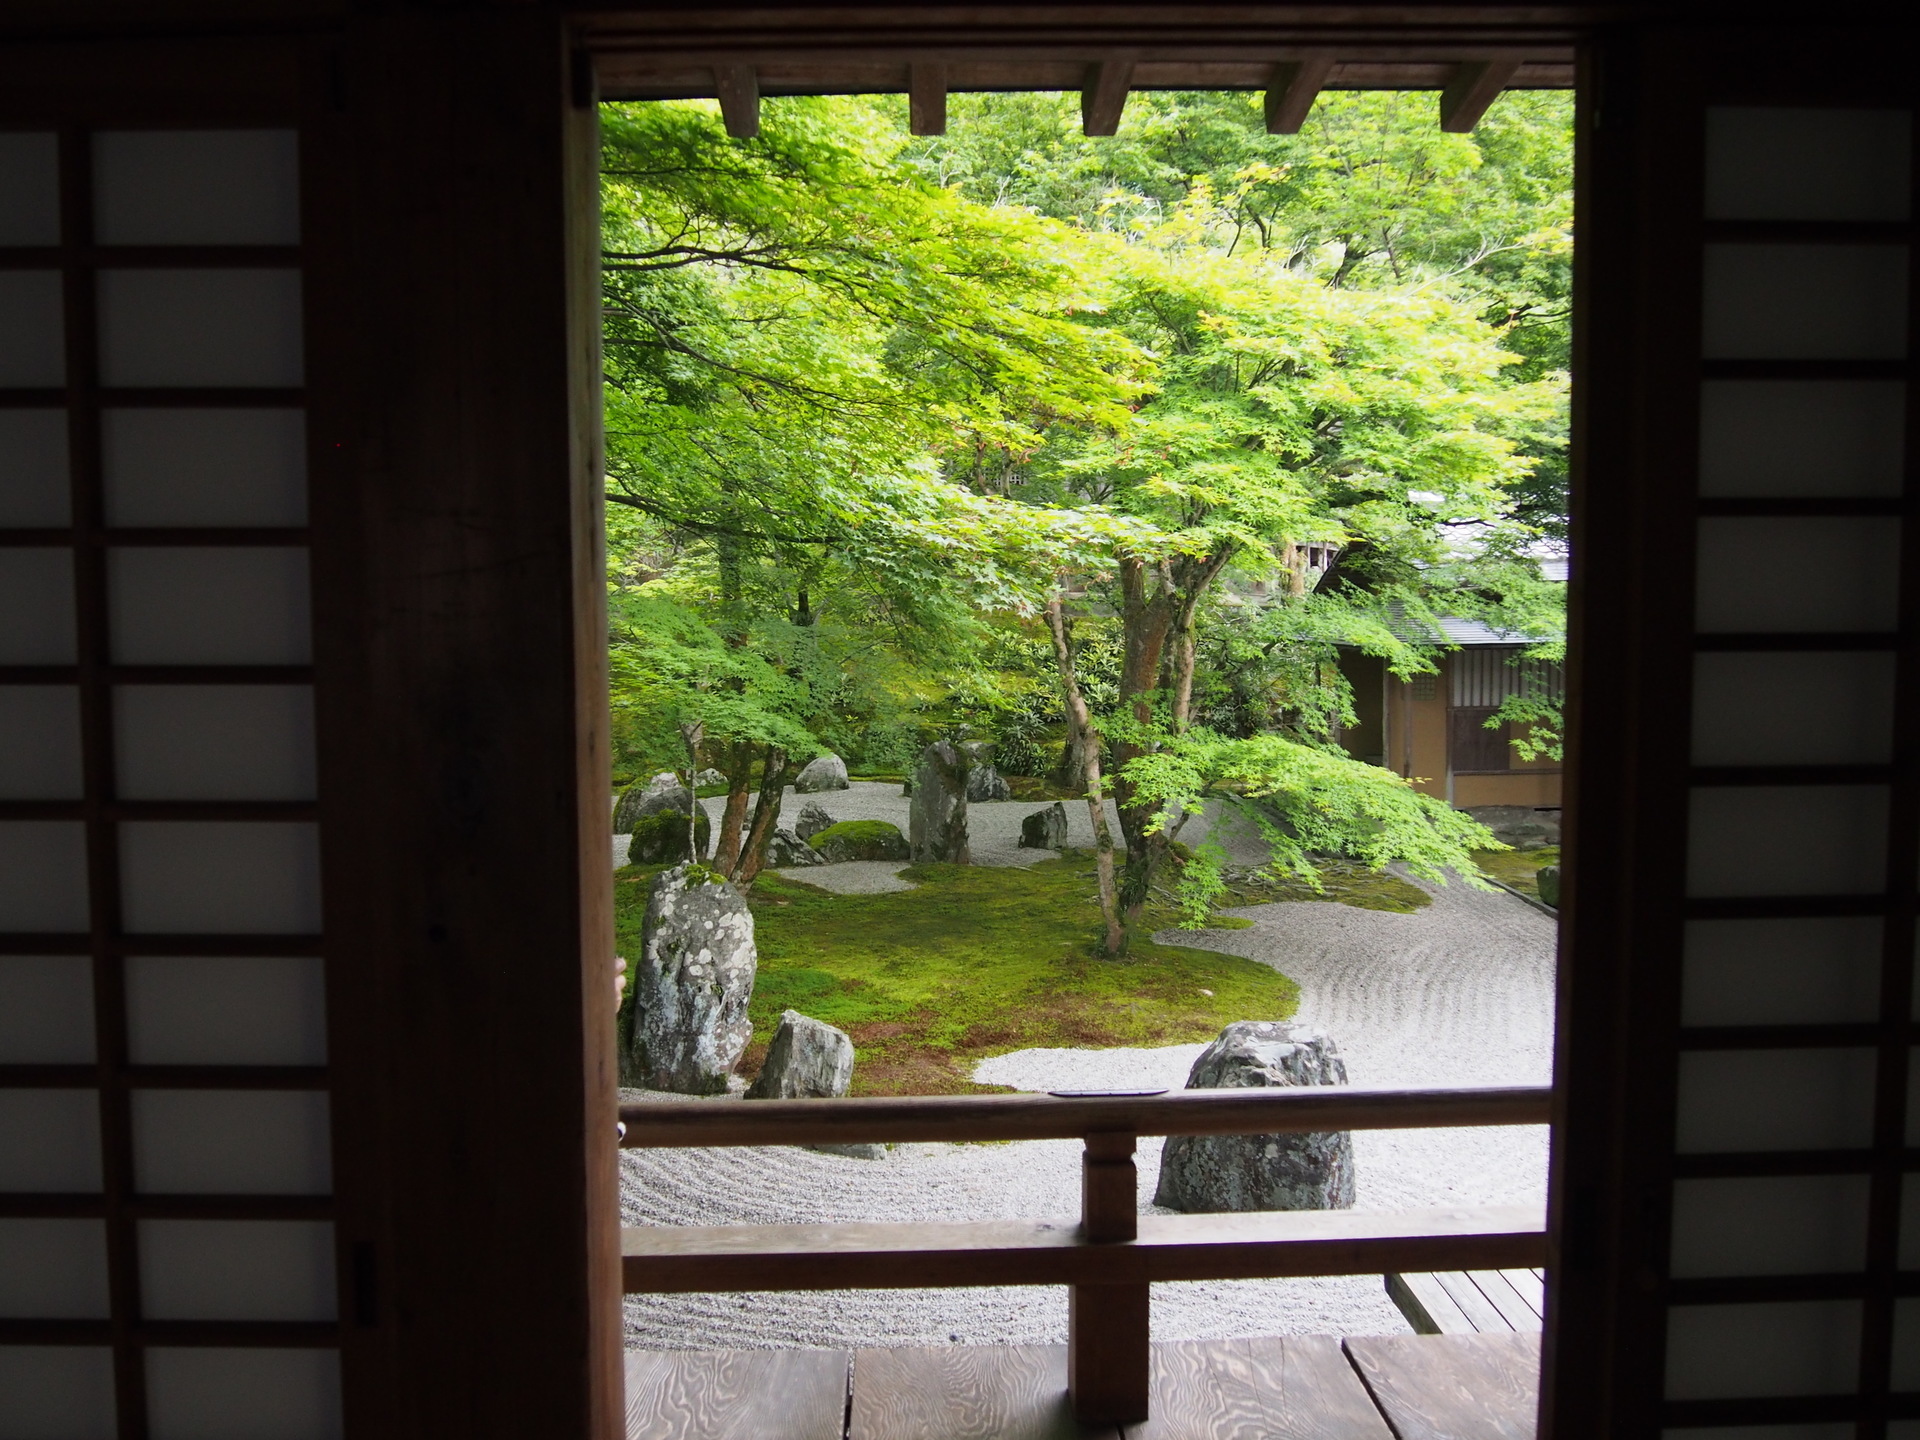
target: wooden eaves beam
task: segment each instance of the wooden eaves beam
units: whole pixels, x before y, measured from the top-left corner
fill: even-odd
[[[948,68],[943,62],[913,62],[909,69],[910,133],[917,136],[937,136],[946,134],[947,120]]]
[[[1467,133],[1473,130],[1493,102],[1513,78],[1521,66],[1517,60],[1501,60],[1462,62],[1442,93],[1440,104],[1441,130],[1453,133]]]
[[[1333,55],[1327,54],[1276,64],[1265,97],[1266,128],[1269,134],[1297,134],[1302,127],[1305,118],[1336,63]]]
[[[1116,133],[1131,85],[1134,63],[1129,59],[1099,61],[1090,66],[1082,96],[1083,131],[1088,136],[1112,136]]]
[[[751,65],[714,65],[713,69],[716,91],[729,137],[738,139],[755,138],[760,128],[760,95],[755,67]]]

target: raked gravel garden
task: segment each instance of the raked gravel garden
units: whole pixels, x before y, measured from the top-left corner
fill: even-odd
[[[1335,1039],[1354,1085],[1544,1084],[1551,1073],[1554,931],[1552,918],[1511,893],[1403,881],[1427,893],[1431,902],[1406,912],[1298,898],[1225,910],[1247,928],[1160,932],[1154,938],[1169,984],[1190,984],[1218,1019],[1290,1019],[1321,1027]],[[1078,1213],[1079,1142],[901,1145],[872,1160],[794,1148],[622,1151],[621,1198],[625,1224],[687,1225],[1065,1217]],[[1036,1287],[628,1297],[626,1339],[632,1347],[680,1349],[1063,1342],[1067,1325],[1064,1289]],[[1545,1127],[1355,1133],[1356,1209],[1387,1210],[1463,1204],[1544,1203],[1548,1145]],[[1301,1333],[1365,1335],[1408,1331],[1378,1276],[1163,1284],[1153,1290],[1153,1335],[1162,1340]],[[1008,1049],[959,1043],[941,1053],[953,1079],[1023,1091],[1182,1086],[1205,1040],[1173,1044],[1050,1045]],[[761,905],[885,924],[875,905],[933,903],[935,886],[987,878],[948,873],[918,881],[902,862],[852,862],[779,871]],[[1020,822],[1045,802],[974,803],[967,815],[975,867],[1029,866],[1032,886],[1081,882],[1051,851],[1019,848]],[[910,803],[897,782],[854,781],[849,789],[783,801],[783,817],[813,798],[837,820],[887,820],[906,830]],[[762,986],[799,997],[809,984],[858,1015],[863,978],[769,964],[766,919],[762,919]],[[1105,1038],[1129,1033],[1124,1007],[1097,994],[1080,1002],[1083,1028]],[[1161,1213],[1152,1204],[1163,1141],[1142,1136],[1138,1156],[1141,1213]],[[877,1061],[896,1088],[960,1088],[919,1078],[906,1060]],[[849,1025],[863,1054],[887,1055],[887,1024]],[[1067,803],[1069,849],[1092,845],[1085,803]],[[1234,1003],[1283,1008],[1298,986],[1294,1013],[1227,1013]],[[625,864],[626,837],[616,837],[614,865]],[[1197,840],[1206,822],[1196,819],[1182,839]],[[628,1090],[628,1098],[681,1098]],[[1224,835],[1230,852],[1247,842]]]

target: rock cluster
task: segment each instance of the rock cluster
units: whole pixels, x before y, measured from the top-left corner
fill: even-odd
[[[794,789],[797,794],[804,794],[849,789],[850,785],[844,761],[836,755],[824,754],[808,762],[795,779]]]
[[[1050,807],[1030,813],[1022,821],[1019,847],[1060,850],[1066,847],[1068,820],[1063,802],[1056,801]]]
[[[729,883],[700,868],[681,865],[658,876],[651,890],[644,921],[642,954],[634,975],[624,1067],[633,1083],[646,1088],[686,1094],[721,1094],[752,1033],[747,1013],[757,968],[753,918],[743,898]]]
[[[884,821],[864,820],[839,822],[817,833],[807,842],[825,863],[843,863],[853,861],[907,860],[910,854],[907,840],[895,825]]]
[[[1355,1200],[1355,1172],[1351,1132],[1173,1137],[1166,1141],[1154,1203],[1190,1213],[1350,1208]],[[1186,1084],[1189,1089],[1346,1084],[1346,1069],[1330,1036],[1312,1027],[1288,1023],[1247,1021],[1228,1025],[1195,1061]]]
[[[945,739],[928,746],[922,753],[914,771],[909,830],[911,857],[917,863],[939,862],[970,864],[967,822],[968,786],[970,756]]]

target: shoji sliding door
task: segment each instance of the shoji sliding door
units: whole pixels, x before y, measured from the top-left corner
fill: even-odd
[[[0,14],[0,1440],[292,1440],[614,1434],[620,1411],[602,563],[600,559],[593,110],[573,97],[564,23],[518,8],[372,19],[330,34],[7,45]]]
[[[1920,875],[1920,544],[1913,394],[1913,68],[1875,34],[1661,38],[1602,50],[1587,102],[1585,442],[1579,789],[1562,1064],[1573,1133],[1561,1136],[1556,1433],[1803,1440],[1920,1437],[1920,1111],[1913,1102],[1915,914]]]

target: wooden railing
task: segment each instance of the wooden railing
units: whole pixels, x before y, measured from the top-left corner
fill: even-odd
[[[1308,1211],[1138,1216],[1134,1151],[1138,1136],[1248,1134],[1540,1124],[1548,1121],[1550,1091],[1544,1087],[1395,1090],[1318,1088],[797,1100],[729,1104],[645,1103],[619,1107],[628,1148],[1083,1139],[1082,1213],[1079,1219],[704,1227],[650,1226],[623,1230],[623,1282],[627,1293],[1052,1285],[1069,1286],[1069,1392],[1082,1421],[1124,1423],[1146,1419],[1149,1387],[1148,1308],[1151,1282],[1525,1267],[1545,1264],[1544,1217],[1534,1207],[1494,1206],[1402,1212]]]

